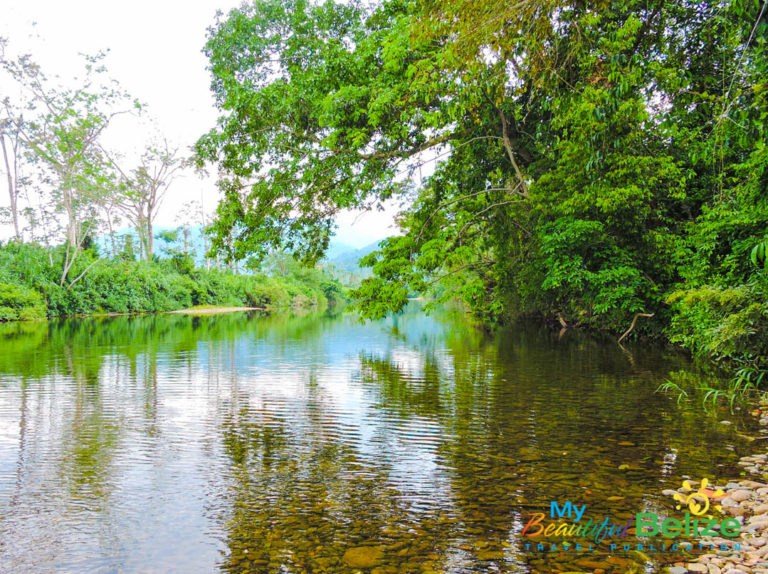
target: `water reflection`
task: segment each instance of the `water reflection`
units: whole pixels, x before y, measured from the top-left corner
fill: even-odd
[[[624,350],[609,342],[524,325],[489,336],[449,312],[430,317],[410,312],[387,321],[363,326],[350,316],[271,317],[254,315],[120,317],[0,326],[0,560],[4,571],[41,571],[340,572],[369,568],[377,574],[407,572],[558,572],[586,568],[578,556],[543,556],[526,548],[521,533],[532,512],[548,512],[550,500],[571,500],[588,505],[588,513],[626,519],[642,509],[670,509],[657,493],[678,483],[682,476],[727,475],[745,445],[739,434],[750,424],[735,417],[729,427],[692,405],[682,409],[654,391],[669,371],[690,368],[681,357],[668,350],[646,346]],[[642,567],[639,556],[586,556],[620,572]]]

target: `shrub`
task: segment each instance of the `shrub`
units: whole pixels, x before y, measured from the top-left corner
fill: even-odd
[[[0,320],[14,320],[19,319],[23,320],[42,319],[46,317],[46,308],[43,300],[39,293],[33,290],[18,285],[0,284]]]
[[[38,245],[12,243],[0,246],[0,321],[56,316],[109,312],[123,313],[167,311],[199,305],[224,305],[278,308],[302,308],[324,306],[326,302],[344,297],[339,283],[318,270],[295,270],[279,278],[262,275],[234,275],[227,271],[196,269],[191,266],[191,258],[182,256],[148,263],[122,259],[98,259],[95,252],[87,251],[79,258],[71,275],[75,278],[92,263],[97,261],[75,284],[63,286],[59,285],[62,260],[62,248],[48,249]]]
[[[19,316],[16,310],[12,308],[4,306],[0,306],[0,322],[9,321],[14,321],[19,319]]]

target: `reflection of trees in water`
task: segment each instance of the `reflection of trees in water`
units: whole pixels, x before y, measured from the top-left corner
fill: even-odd
[[[58,350],[57,363],[62,376],[43,375],[40,380],[28,377],[19,381],[16,392],[18,408],[18,444],[16,456],[16,478],[8,509],[4,511],[3,538],[14,539],[13,550],[5,557],[9,564],[17,564],[20,571],[43,565],[47,557],[69,555],[73,541],[84,532],[93,532],[92,525],[81,519],[85,516],[96,517],[108,507],[116,485],[115,459],[124,435],[124,426],[111,392],[111,385],[120,385],[120,380],[112,381],[114,361],[80,355],[74,347],[64,345]],[[98,545],[98,538],[93,537],[80,546]],[[3,417],[13,417],[11,409],[3,409]],[[40,330],[26,332],[33,338]],[[14,395],[12,387],[3,391]],[[19,357],[21,365],[27,361],[24,357]]]
[[[480,557],[506,552],[510,532],[519,532],[531,512],[548,512],[550,500],[573,500],[588,504],[592,513],[626,520],[645,503],[659,504],[658,485],[687,473],[696,474],[723,464],[723,449],[714,452],[696,438],[697,433],[711,434],[711,441],[723,440],[716,418],[701,420],[697,409],[677,409],[668,398],[652,392],[668,369],[682,362],[672,354],[639,353],[629,363],[619,348],[578,337],[563,341],[553,339],[548,331],[516,333],[501,333],[494,345],[449,344],[450,360],[427,353],[421,355],[421,364],[404,366],[393,354],[382,356],[360,355],[362,384],[371,386],[379,408],[400,418],[417,417],[427,414],[440,421],[442,470],[450,479],[453,507],[462,537],[456,545],[476,549]],[[689,452],[683,465],[673,453]],[[624,499],[608,501],[619,494]]]
[[[319,339],[319,334],[329,328],[333,320],[329,315],[309,315],[301,318],[253,313],[209,314],[203,317],[178,314],[123,317],[99,317],[33,322],[0,323],[0,342],[3,351],[0,355],[0,373],[32,379],[55,373],[70,373],[84,363],[95,364],[115,355],[125,358],[132,362],[139,356],[146,355],[184,356],[189,353],[194,354],[201,342],[224,343],[242,339],[246,340],[267,339],[274,343]]]
[[[499,571],[519,572],[516,536],[531,510],[547,511],[550,499],[585,503],[593,515],[632,513],[664,482],[684,473],[695,475],[730,460],[722,448],[708,448],[723,439],[724,429],[695,409],[677,409],[669,398],[652,392],[669,370],[686,366],[668,350],[632,348],[634,364],[615,346],[573,334],[520,328],[489,335],[448,319],[399,316],[394,337],[385,324],[385,343],[356,355],[360,370],[342,376],[356,402],[346,403],[332,390],[325,370],[329,340],[350,340],[359,332],[352,319],[257,317],[237,314],[201,317],[177,316],[123,317],[0,326],[3,349],[0,360],[4,388],[19,378],[20,448],[17,470],[21,486],[40,458],[43,441],[58,448],[51,491],[86,508],[103,509],[113,497],[128,436],[150,437],[143,449],[166,449],[158,386],[167,372],[175,380],[196,381],[200,395],[213,406],[215,422],[205,429],[205,455],[212,463],[207,476],[213,486],[211,513],[222,526],[229,552],[221,567],[228,571],[280,572],[282,568],[340,571],[345,550],[362,545],[381,546],[383,566],[419,570],[424,565],[450,572],[483,571],[493,562]],[[268,371],[276,385],[262,389],[265,379],[250,376],[254,368]],[[296,389],[281,389],[297,378]],[[57,425],[46,426],[52,414]],[[606,501],[617,494],[625,500]],[[24,503],[23,491],[14,500]],[[668,456],[676,450],[685,457]]]
[[[344,548],[372,542],[379,543],[384,532],[398,522],[394,517],[403,513],[388,487],[386,471],[364,462],[345,440],[343,424],[338,421],[314,374],[309,372],[305,400],[302,404],[272,404],[267,408],[252,407],[247,397],[240,395],[237,409],[224,418],[221,431],[226,453],[230,461],[231,484],[222,503],[230,509],[226,527],[229,555],[222,568],[227,571],[282,572],[284,567],[308,569],[340,567]]]
[[[299,319],[238,314],[234,315],[109,317],[43,322],[0,324],[0,386],[15,399],[16,414],[5,408],[3,416],[18,421],[18,445],[16,451],[16,478],[9,491],[10,501],[17,510],[4,523],[3,532],[28,532],[24,545],[39,540],[51,540],[46,555],[53,556],[67,551],[67,541],[99,548],[100,540],[112,548],[120,547],[120,542],[102,540],[102,533],[85,542],[77,538],[102,522],[108,538],[112,522],[124,519],[102,515],[125,504],[123,488],[127,487],[133,497],[136,483],[124,484],[126,471],[138,471],[133,480],[147,479],[135,465],[150,460],[163,460],[177,438],[161,436],[165,424],[160,420],[159,377],[192,380],[204,372],[213,377],[219,369],[235,374],[238,368],[237,344],[253,345],[260,340],[268,340],[271,349],[288,351],[305,333],[319,345],[330,320],[324,316],[307,316]],[[77,530],[59,530],[69,523],[79,525]],[[58,516],[54,524],[49,524],[47,516]],[[23,554],[30,559],[35,555],[31,551]],[[117,492],[121,500],[112,500]]]
[[[442,402],[451,398],[441,395],[441,375],[437,361],[433,354],[424,355],[423,366],[417,377],[403,369],[398,363],[376,357],[368,353],[361,353],[359,357],[361,369],[360,378],[363,385],[375,385],[374,392],[379,396],[380,403],[390,409],[397,411],[399,415],[417,414],[421,416],[438,415],[443,411]]]
[[[59,475],[68,492],[68,496],[75,500],[80,499],[99,508],[103,507],[114,485],[111,479],[114,454],[120,440],[122,427],[116,413],[106,407],[98,391],[98,383],[77,381],[72,409],[67,414],[62,431],[61,444],[65,445],[59,469]]]
[[[674,449],[691,449],[697,414],[670,410],[670,400],[648,391],[662,375],[653,364],[675,365],[677,358],[640,352],[632,365],[619,350],[568,335],[560,339],[548,332],[501,334],[490,344],[482,334],[452,331],[411,340],[406,317],[397,318],[394,348],[382,354],[364,352],[359,355],[360,370],[351,379],[364,390],[368,403],[363,407],[383,445],[401,444],[403,451],[382,449],[373,461],[356,441],[361,439],[327,431],[342,424],[314,374],[309,374],[304,401],[297,410],[258,409],[243,401],[238,416],[227,419],[222,432],[234,473],[225,504],[232,510],[226,525],[229,554],[222,568],[227,571],[281,572],[283,568],[343,570],[343,553],[353,546],[370,545],[383,549],[382,568],[430,567],[450,572],[483,571],[493,562],[500,571],[517,572],[524,558],[517,536],[531,512],[548,512],[551,499],[582,501],[594,514],[628,518],[650,494],[652,504],[659,485],[671,472],[663,457]],[[414,501],[413,488],[398,478],[404,450],[419,458],[418,425],[437,426],[437,469],[433,480],[449,488],[425,505]],[[703,447],[688,467],[711,468],[717,458]],[[657,425],[655,417],[678,417]],[[624,501],[606,501],[619,493]]]
[[[3,325],[0,334],[5,352],[0,359],[0,372],[12,374],[17,370],[22,377],[19,467],[26,458],[37,459],[41,433],[45,435],[45,443],[62,449],[56,473],[69,498],[82,501],[93,509],[103,507],[112,487],[112,462],[123,435],[126,404],[115,401],[115,390],[131,380],[142,382],[146,422],[151,426],[156,413],[157,353],[131,352],[130,337],[138,332],[136,327],[124,318],[116,321],[102,319],[43,322]],[[138,331],[153,332],[152,322],[142,317],[143,328]],[[36,439],[27,445],[28,435]],[[28,412],[31,403],[34,412]]]

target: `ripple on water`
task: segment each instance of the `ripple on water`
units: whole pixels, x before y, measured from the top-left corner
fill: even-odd
[[[264,571],[347,571],[354,556],[373,562],[380,572],[479,572],[562,571],[582,569],[572,558],[543,556],[524,548],[520,536],[530,512],[547,512],[550,500],[577,500],[595,514],[626,518],[642,508],[662,508],[657,492],[676,485],[682,475],[726,474],[746,445],[738,436],[750,424],[736,417],[729,427],[653,391],[671,370],[691,369],[682,357],[655,347],[630,349],[630,357],[615,347],[569,333],[562,339],[545,330],[523,326],[488,337],[452,316],[410,314],[363,326],[352,317],[273,317],[233,314],[207,317],[169,316],[66,321],[40,325],[0,325],[0,563],[3,571]]]

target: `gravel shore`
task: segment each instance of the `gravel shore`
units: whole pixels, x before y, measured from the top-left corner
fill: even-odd
[[[709,537],[702,537],[701,542],[707,545],[714,544],[716,548],[723,544],[727,546],[728,550],[705,554],[690,562],[679,562],[663,570],[668,574],[685,574],[689,572],[712,574],[768,574],[768,452],[742,457],[738,464],[743,467],[746,474],[754,476],[755,480],[742,478],[718,485],[705,485],[712,505],[722,507],[717,511],[727,518],[735,518],[741,525],[739,538]],[[759,407],[761,428],[759,432],[761,439],[768,438],[768,399],[761,399]],[[687,496],[702,486],[697,481],[691,480],[688,485],[692,488],[682,488],[677,491],[663,491],[670,496],[680,495]],[[733,549],[734,544],[740,545],[740,550]]]

